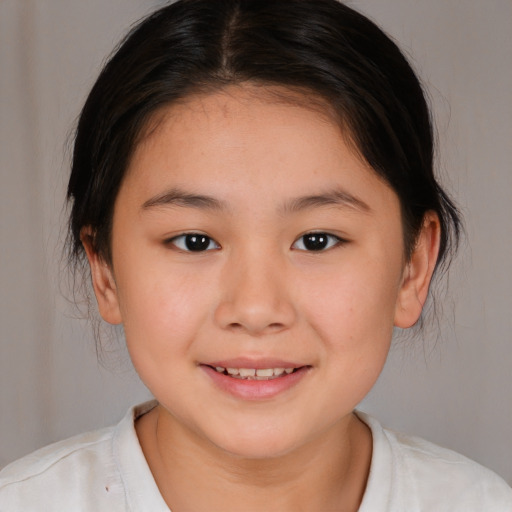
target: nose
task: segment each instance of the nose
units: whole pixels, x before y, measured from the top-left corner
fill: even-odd
[[[226,264],[221,281],[221,296],[215,312],[215,317],[217,324],[224,329],[243,332],[255,336],[279,332],[290,328],[296,318],[296,312],[290,296],[290,283],[286,281],[288,273],[277,257],[271,257],[259,254],[255,251],[248,251],[244,254],[237,254]]]

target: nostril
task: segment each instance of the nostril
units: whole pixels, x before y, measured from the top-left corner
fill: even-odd
[[[259,332],[263,334],[265,332],[273,332],[282,330],[285,327],[283,323],[274,322],[264,326],[245,325],[237,322],[233,322],[228,325],[228,328],[234,331],[245,331],[254,333]]]
[[[228,327],[234,330],[239,330],[243,328],[242,324],[233,322],[235,323],[230,323]]]

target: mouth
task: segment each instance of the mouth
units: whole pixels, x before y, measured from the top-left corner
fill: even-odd
[[[244,358],[234,360],[210,362],[199,365],[203,370],[210,377],[217,387],[230,395],[243,400],[265,400],[273,398],[294,387],[305,378],[312,366],[272,359],[260,360],[256,361]]]
[[[212,367],[216,372],[236,379],[245,380],[267,381],[291,374],[299,370],[301,368],[291,367],[285,368],[281,367],[273,368],[236,368],[217,366]]]

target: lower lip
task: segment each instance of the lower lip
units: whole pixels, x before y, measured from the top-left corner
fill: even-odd
[[[248,400],[263,400],[272,398],[290,389],[300,382],[306,375],[311,367],[303,367],[290,374],[284,374],[279,377],[267,380],[260,380],[238,379],[218,372],[210,366],[202,365],[200,367],[214,382],[220,389],[237,398]]]

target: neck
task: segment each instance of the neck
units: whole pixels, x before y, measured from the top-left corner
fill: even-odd
[[[228,453],[184,428],[159,406],[138,420],[136,427],[142,448],[159,489],[164,499],[173,512],[189,510],[257,511],[328,510],[358,511],[368,477],[372,448],[371,432],[355,415],[351,415],[299,448],[278,457],[267,459],[249,459]]]

